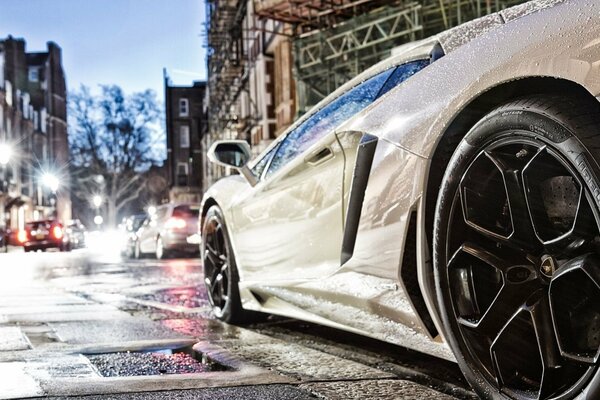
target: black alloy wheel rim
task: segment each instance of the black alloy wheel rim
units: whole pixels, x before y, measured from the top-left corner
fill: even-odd
[[[472,160],[464,172],[455,195],[450,215],[446,246],[447,274],[453,313],[462,343],[471,361],[486,380],[510,397],[533,399],[571,398],[589,383],[598,366],[600,339],[600,296],[599,217],[594,201],[582,178],[560,153],[542,141],[531,138],[528,133],[511,132],[510,137],[504,137],[490,143]]]
[[[213,216],[206,222],[205,233],[205,238],[203,242],[203,261],[205,277],[204,280],[207,288],[209,300],[214,309],[215,313],[219,314],[223,312],[229,299],[228,294],[228,290],[230,275],[230,268],[229,253],[225,236],[222,224],[217,217]]]

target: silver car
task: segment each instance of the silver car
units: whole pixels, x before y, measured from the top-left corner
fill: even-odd
[[[171,203],[157,207],[156,212],[148,216],[144,221],[136,233],[135,249],[134,254],[136,258],[140,258],[146,255],[153,255],[158,259],[167,258],[175,254],[184,254],[188,256],[196,256],[198,252],[198,240],[193,240],[197,235],[197,228],[200,208],[198,204],[180,203]]]
[[[247,143],[239,141],[215,142],[208,154],[214,162],[238,169],[242,174],[219,180],[205,195],[202,207],[202,254],[206,284],[216,317],[229,322],[250,322],[258,311],[293,317],[363,334],[457,362],[475,391],[483,398],[545,399],[600,398],[600,18],[600,3],[596,0],[546,1],[539,0],[492,14],[406,48],[336,90],[283,134],[261,155],[250,163]]]

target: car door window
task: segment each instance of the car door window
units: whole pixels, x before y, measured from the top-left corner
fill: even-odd
[[[427,66],[430,65],[430,59],[424,60],[418,60],[406,63],[398,66],[390,76],[381,89],[377,96],[377,98],[381,97],[390,90],[412,76],[413,75]]]
[[[334,100],[310,117],[290,133],[280,144],[269,166],[266,177],[271,175],[298,155],[305,151],[327,133],[372,103],[376,98],[384,84],[395,69],[388,69],[354,87]]]
[[[268,151],[259,161],[255,162],[254,166],[251,169],[254,175],[257,179],[261,179],[261,177],[265,169],[268,165],[271,159],[275,153],[278,147],[278,145],[276,145]]]

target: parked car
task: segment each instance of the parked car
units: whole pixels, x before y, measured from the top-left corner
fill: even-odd
[[[41,220],[26,223],[24,229],[18,231],[17,236],[18,241],[23,247],[25,252],[40,250],[44,251],[50,248],[56,248],[62,251],[70,251],[70,245],[69,238],[63,225],[58,220]]]
[[[9,251],[8,250],[9,230],[6,228],[0,228],[0,250],[5,252]]]
[[[127,257],[131,258],[135,257],[136,247],[138,238],[137,233],[138,230],[142,225],[144,221],[147,217],[147,214],[138,214],[127,217],[125,220],[122,228],[125,232],[126,243],[124,244],[122,253]]]
[[[156,212],[145,219],[142,225],[137,232],[137,240],[135,248],[135,257],[139,258],[146,254],[153,254],[158,259],[166,258],[176,253],[181,253],[194,256],[198,254],[199,249],[198,242],[193,238],[197,235],[197,230],[200,206],[198,204],[182,203],[168,204],[157,207]]]
[[[79,219],[73,219],[68,222],[66,228],[66,234],[69,240],[70,247],[71,249],[84,248],[86,245],[86,239],[87,231],[85,226],[81,223]]]
[[[215,316],[227,322],[250,322],[259,311],[307,320],[363,334],[457,362],[475,391],[485,399],[600,399],[600,153],[600,5],[597,0],[557,1],[532,1],[471,22],[406,48],[343,85],[296,122],[251,163],[248,144],[240,141],[215,142],[207,154],[211,160],[242,172],[220,180],[205,193],[202,208],[202,254],[205,281]]]

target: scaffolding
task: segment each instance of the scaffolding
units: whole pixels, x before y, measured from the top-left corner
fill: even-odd
[[[425,0],[421,1],[393,0],[384,1],[372,0],[254,0],[254,11],[261,17],[291,24],[293,33],[295,78],[298,86],[298,114],[302,114],[333,90],[368,67],[389,56],[394,47],[435,34],[465,22],[525,1],[523,0]]]

